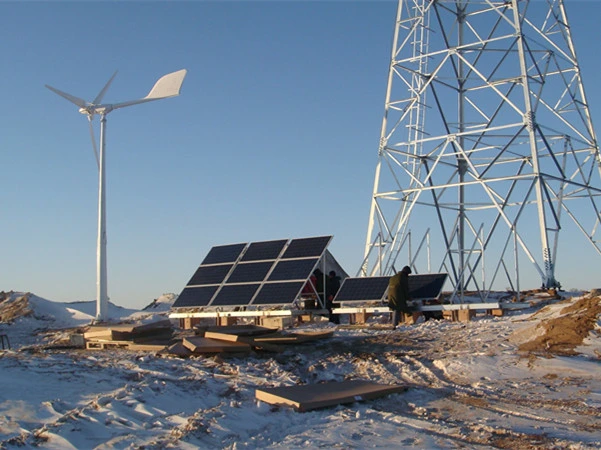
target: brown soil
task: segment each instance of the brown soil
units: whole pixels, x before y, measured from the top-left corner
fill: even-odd
[[[6,292],[2,291],[0,294],[0,322],[9,323],[20,317],[31,315],[33,313],[29,306],[29,294],[18,297],[11,301],[10,299],[12,292]]]
[[[583,341],[595,328],[598,318],[601,313],[601,297],[591,297],[581,299],[562,309],[559,317],[543,320],[538,326],[543,328],[543,333],[532,341],[526,342],[519,346],[520,351],[540,354],[559,355],[573,355],[577,354],[575,348],[582,345]]]

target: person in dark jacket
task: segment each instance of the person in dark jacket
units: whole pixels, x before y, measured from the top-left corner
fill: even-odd
[[[411,272],[411,268],[408,266],[404,266],[402,270],[390,278],[388,288],[388,294],[389,308],[393,310],[393,326],[395,329],[398,325],[400,320],[400,314],[410,313],[411,310],[407,303],[410,299],[408,277]]]
[[[340,277],[336,275],[336,271],[330,271],[326,280],[326,307],[329,312],[329,321],[336,324],[340,324],[339,316],[332,313],[332,310],[334,306],[333,300],[337,293],[340,287]]]

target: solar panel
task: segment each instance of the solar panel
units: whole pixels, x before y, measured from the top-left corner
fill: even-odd
[[[410,296],[414,299],[429,299],[436,298],[439,296],[447,277],[447,273],[440,273],[436,274],[431,274],[409,275],[409,286]]]
[[[217,246],[213,247],[209,252],[201,264],[201,265],[216,264],[230,262],[235,262],[238,258],[247,244],[245,243],[239,243],[241,244],[236,244]]]
[[[273,264],[273,261],[266,261],[268,262],[245,263],[241,263],[237,265],[232,273],[229,277],[226,283],[238,283],[259,282],[263,281]]]
[[[280,254],[287,241],[288,240],[276,240],[274,241],[255,242],[250,244],[250,245],[241,259],[241,261],[273,260],[275,260]]]
[[[219,286],[203,286],[201,287],[185,287],[172,306],[175,308],[182,307],[193,307],[207,306]]]
[[[318,258],[311,258],[313,259],[290,260],[280,260],[275,267],[268,279],[270,281],[297,280],[302,279],[304,280],[309,278],[319,260]]]
[[[235,306],[290,304],[294,302],[309,279],[316,266],[332,257],[329,253],[325,253],[332,236],[301,238],[289,240],[285,239],[216,246],[212,247],[182,292],[174,307],[188,306],[229,307]]]
[[[202,285],[215,284],[220,284],[225,278],[234,264],[225,264],[227,265],[205,266],[200,266],[196,271],[186,286]]]
[[[324,252],[332,237],[333,236],[324,236],[320,237],[292,239],[281,258],[284,259],[306,257],[320,257]]]
[[[224,285],[218,293],[210,305],[211,306],[225,306],[248,305],[252,299],[260,284],[254,283],[255,284]]]
[[[358,278],[348,278],[344,280],[340,289],[335,298],[335,302],[370,301],[378,301],[382,300],[387,290],[390,277],[360,277]],[[409,275],[408,279],[409,283],[409,294],[412,299],[428,299],[438,297],[447,278],[447,273],[440,274],[425,274]]]
[[[361,277],[357,278],[348,278],[344,280],[335,298],[336,302],[345,301],[380,301],[384,296],[388,287],[389,277]]]
[[[302,282],[286,282],[268,283],[264,284],[254,300],[252,304],[257,305],[291,304],[295,300],[305,283],[304,281]]]

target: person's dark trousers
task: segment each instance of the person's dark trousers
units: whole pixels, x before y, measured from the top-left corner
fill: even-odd
[[[393,310],[392,319],[392,321],[393,327],[397,327],[400,321],[400,319],[401,311],[397,310]]]

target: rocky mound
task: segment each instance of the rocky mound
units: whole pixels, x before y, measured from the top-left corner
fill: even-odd
[[[576,300],[570,299],[555,305],[546,306],[532,316],[533,320],[543,317],[536,326],[530,327],[515,334],[514,341],[521,342],[518,348],[523,352],[542,355],[578,355],[576,348],[582,345],[584,340],[593,333],[599,335],[598,324],[601,313],[601,296],[588,296]],[[524,342],[520,337],[527,335],[534,338]]]

